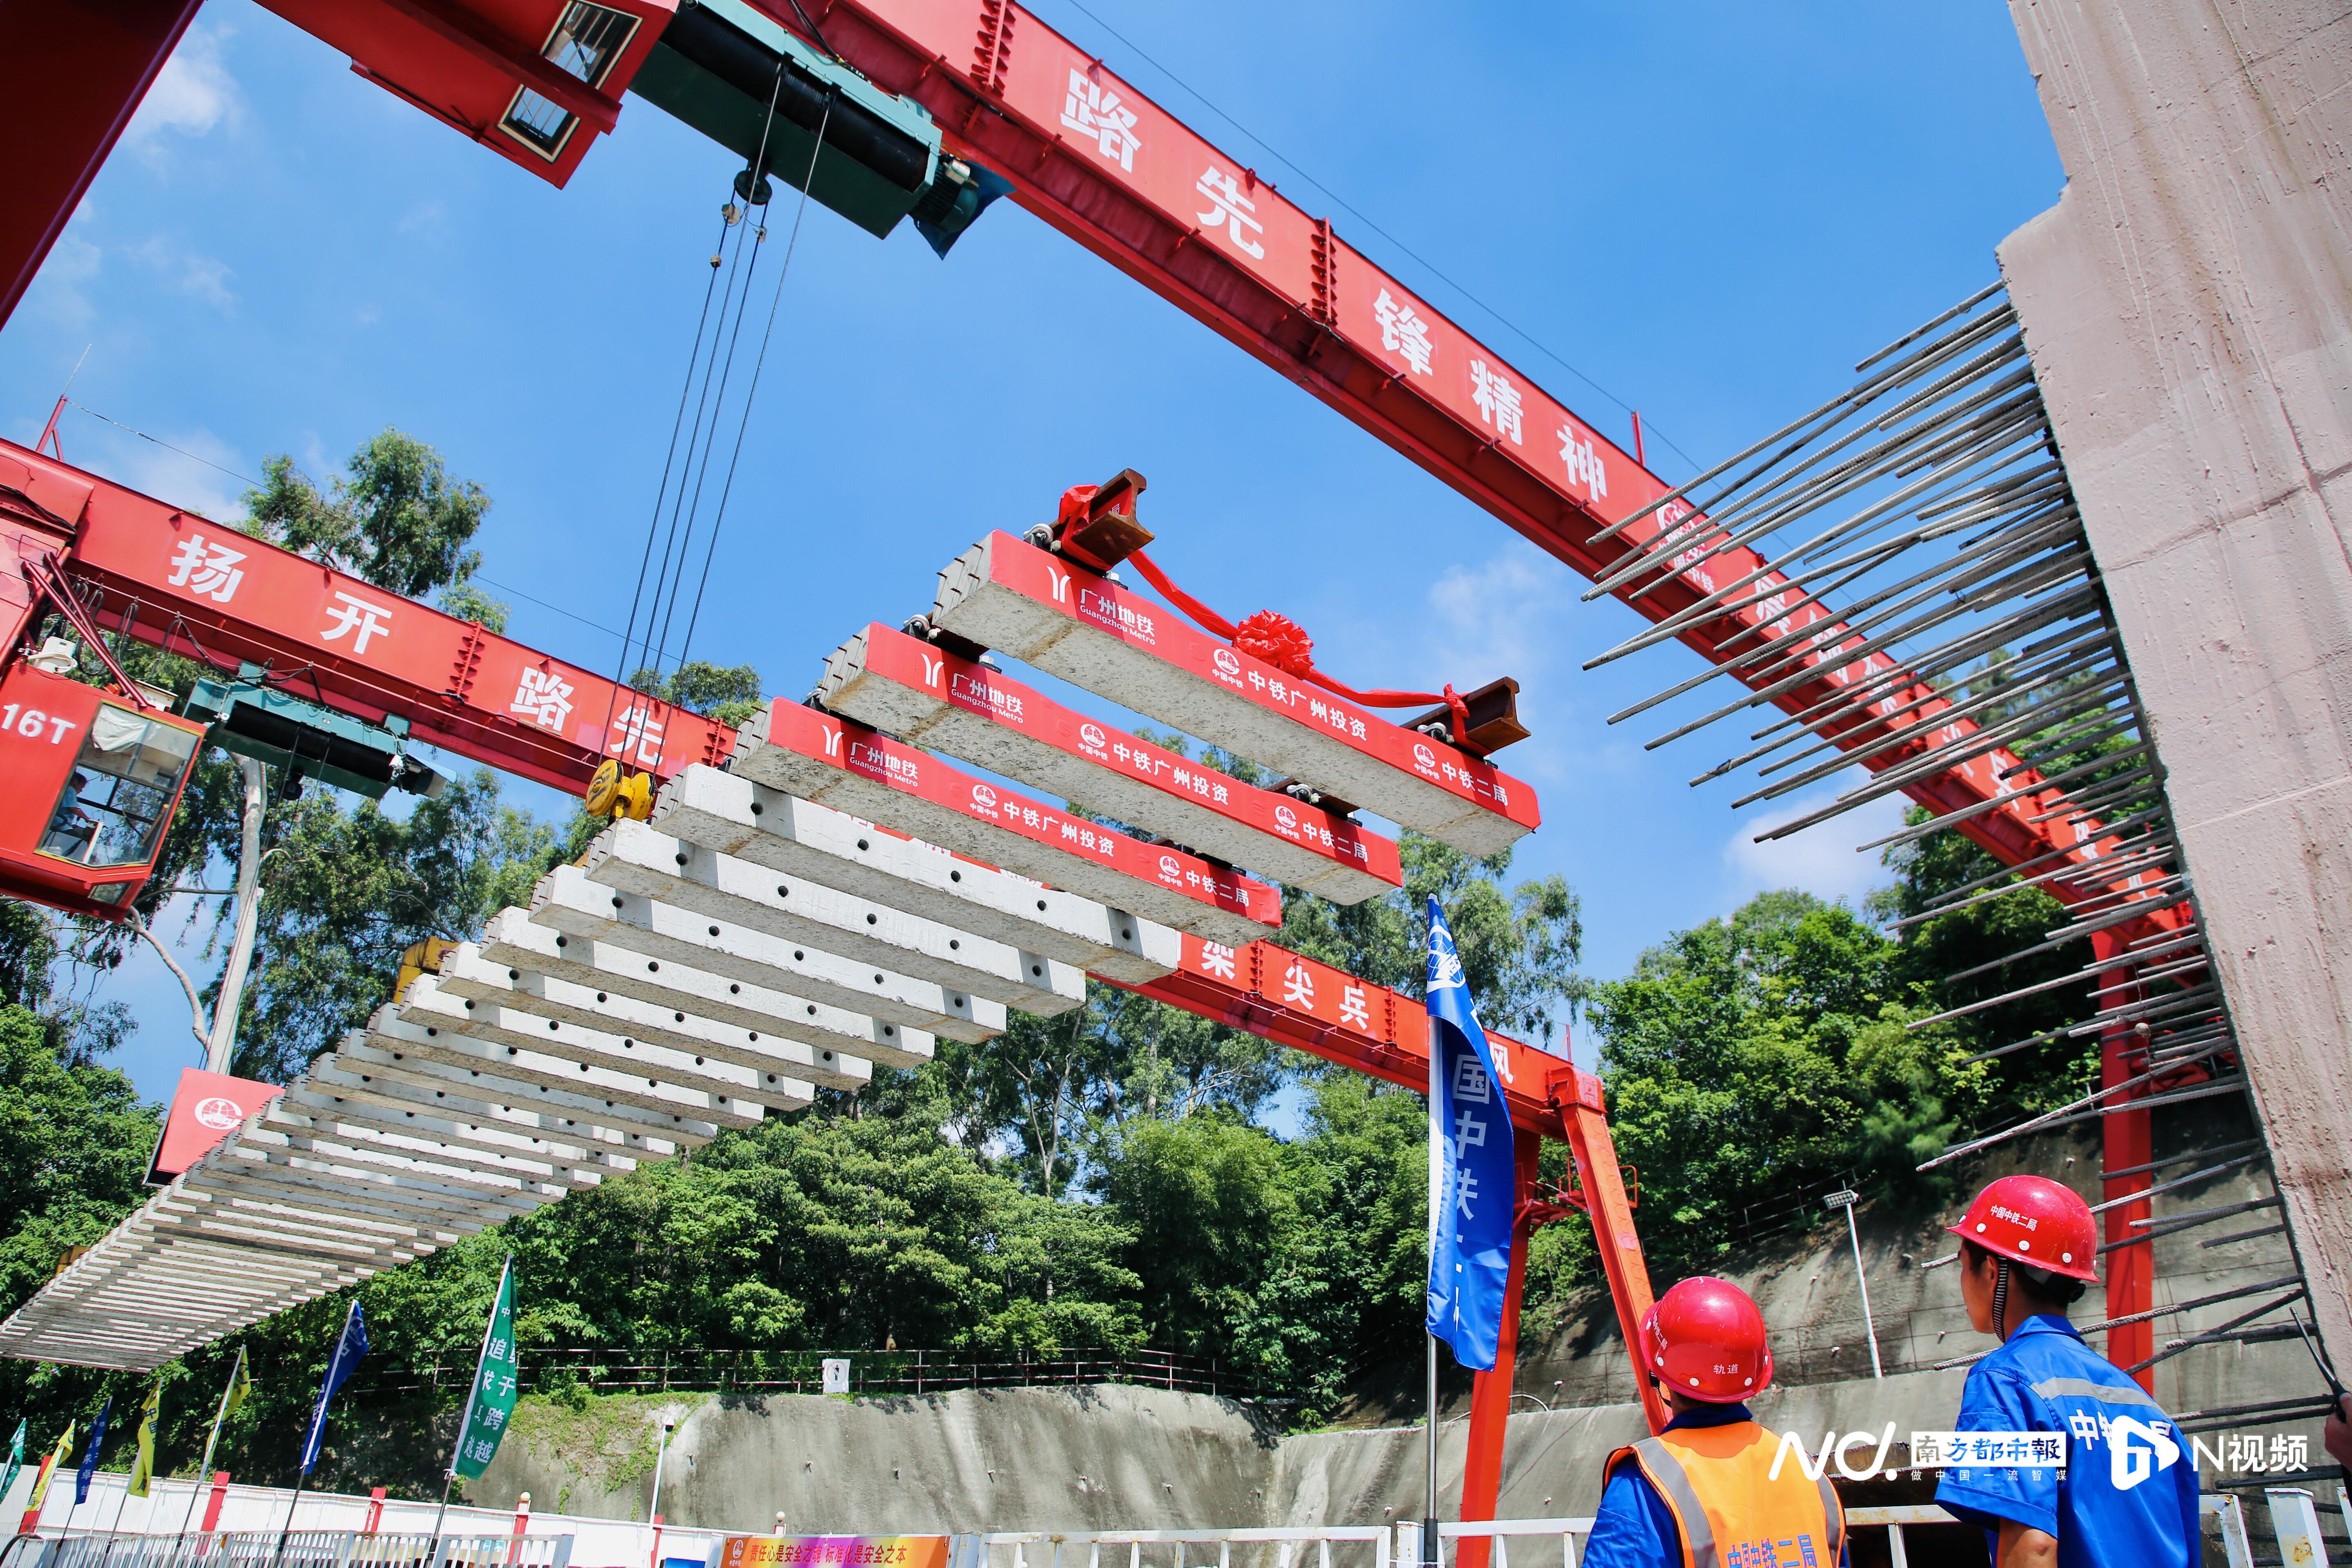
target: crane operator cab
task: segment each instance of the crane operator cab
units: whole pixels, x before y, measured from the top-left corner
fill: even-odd
[[[205,731],[204,725],[20,662],[0,678],[0,780],[5,780],[5,805],[0,806],[0,891],[106,920],[123,920],[153,868]]]

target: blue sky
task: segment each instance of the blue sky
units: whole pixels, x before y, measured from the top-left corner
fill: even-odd
[[[1541,792],[1546,826],[1520,848],[1515,874],[1564,873],[1583,897],[1588,971],[1619,975],[1644,946],[1776,885],[1856,900],[1880,873],[1852,848],[1894,805],[1765,847],[1726,783],[1688,790],[1722,736],[1643,752],[1641,742],[1703,709],[1675,703],[1612,730],[1605,716],[1697,668],[1679,647],[1580,671],[1637,623],[1492,518],[1009,202],[992,210],[943,264],[908,229],[878,242],[819,208],[806,218],[693,654],[761,668],[773,694],[805,690],[826,652],[861,624],[926,608],[933,573],[982,531],[1043,521],[1064,487],[1138,468],[1162,565],[1229,616],[1277,607],[1315,636],[1318,662],[1355,686],[1469,686],[1516,674],[1536,736],[1500,759]],[[1041,15],[1334,226],[1600,426],[1631,445],[1623,410],[1321,196],[1319,183],[1645,418],[1653,465],[1674,479],[1746,444],[1850,381],[1853,362],[1993,279],[1995,245],[2056,198],[2063,179],[2015,37],[2000,7],[1716,5],[1421,6],[1037,0]],[[520,638],[599,668],[614,659],[704,283],[731,159],[639,100],[559,193],[355,77],[340,56],[246,0],[212,0],[0,340],[0,431],[29,444],[87,344],[74,400],[218,466],[215,468],[69,411],[67,457],[155,494],[223,516],[270,452],[322,475],[386,424],[429,440],[497,501],[478,542]],[[176,985],[145,955],[109,983],[142,1022],[121,1063],[157,1098],[194,1056]],[[551,816],[565,803],[521,785],[515,798]]]

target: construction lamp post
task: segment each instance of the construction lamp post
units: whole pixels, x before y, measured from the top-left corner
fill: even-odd
[[[1830,1207],[1843,1209],[1848,1225],[1850,1240],[1855,1263],[1862,1306],[1865,1321],[1865,1331],[1870,1342],[1871,1357],[1874,1378],[1883,1379],[1884,1373],[1874,1330],[1853,1210],[1859,1197],[1858,1191],[1843,1189],[1828,1195],[1823,1202]]]

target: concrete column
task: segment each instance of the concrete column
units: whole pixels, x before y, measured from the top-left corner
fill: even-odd
[[[2321,1323],[2338,1363],[2352,1362],[2352,15],[2334,0],[2011,0],[2069,182],[2057,205],[2008,238],[2000,256],[2168,777],[2168,786]]]

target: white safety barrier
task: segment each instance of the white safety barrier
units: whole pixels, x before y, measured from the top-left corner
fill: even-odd
[[[1391,1568],[1390,1531],[1384,1526],[1332,1526],[1186,1531],[1015,1531],[986,1533],[979,1538],[985,1557],[971,1568],[1208,1568],[1213,1554],[1192,1548],[1213,1548],[1214,1568]],[[1249,1548],[1236,1562],[1235,1546]],[[1315,1549],[1309,1564],[1307,1547]]]
[[[1559,1568],[1575,1568],[1580,1554],[1577,1538],[1590,1535],[1595,1521],[1591,1517],[1525,1520],[1439,1522],[1439,1555],[1444,1558],[1446,1542],[1455,1542],[1454,1555],[1458,1561],[1460,1541],[1465,1538],[1492,1540],[1488,1568],[1509,1568],[1509,1542],[1516,1537],[1556,1540],[1559,1555]],[[1403,1521],[1396,1525],[1395,1562],[1402,1568],[1419,1563],[1423,1547],[1420,1521]],[[1548,1556],[1523,1557],[1520,1568],[1549,1568]]]

